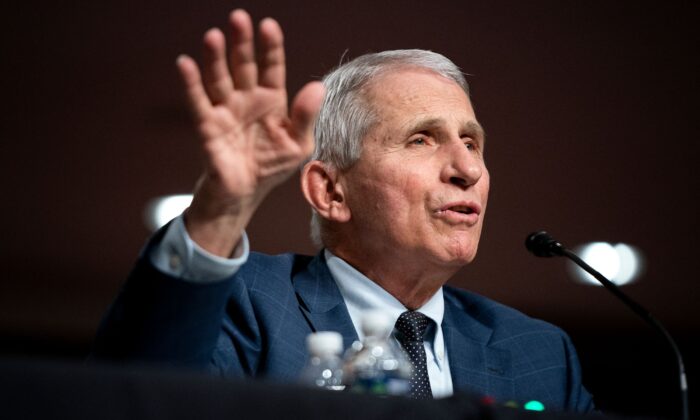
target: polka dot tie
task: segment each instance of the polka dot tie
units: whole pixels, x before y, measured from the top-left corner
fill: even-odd
[[[405,311],[399,318],[396,323],[395,328],[399,333],[396,337],[405,350],[413,366],[413,371],[410,381],[409,397],[416,399],[432,399],[433,397],[427,370],[426,359],[426,354],[424,346],[424,336],[427,329],[432,322],[427,316],[419,312],[413,311]]]

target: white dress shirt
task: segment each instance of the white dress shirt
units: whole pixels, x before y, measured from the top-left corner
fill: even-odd
[[[362,315],[366,310],[380,310],[390,317],[392,324],[395,324],[399,316],[408,309],[392,295],[340,258],[325,249],[325,256],[328,267],[342,295],[354,326],[360,340],[364,338],[360,327]],[[434,321],[434,325],[429,328],[424,343],[426,354],[427,369],[433,395],[436,398],[449,396],[453,394],[452,380],[441,326],[444,313],[444,301],[442,287],[424,305],[417,310]]]
[[[199,247],[188,235],[181,215],[172,221],[160,243],[151,250],[150,258],[155,267],[167,274],[193,282],[212,282],[221,281],[236,273],[249,257],[249,241],[244,233],[241,241],[234,253],[234,257],[229,259],[216,256]],[[397,299],[343,260],[326,249],[325,256],[328,267],[346,304],[349,314],[359,338],[363,339],[360,323],[362,313],[367,310],[381,310],[389,316],[394,324],[401,314],[407,310]],[[418,310],[434,321],[434,325],[429,329],[424,343],[428,373],[433,394],[435,398],[451,396],[453,392],[452,381],[441,325],[444,313],[444,301],[442,287]]]
[[[199,246],[189,237],[184,224],[184,219],[181,215],[172,220],[159,245],[153,248],[150,255],[151,261],[157,269],[165,273],[191,282],[206,283],[222,281],[236,273],[241,266],[247,261],[249,254],[249,244],[247,236],[244,231],[241,241],[233,254],[234,258],[224,258],[211,254]]]

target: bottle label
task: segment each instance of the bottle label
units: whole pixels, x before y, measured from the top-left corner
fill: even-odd
[[[378,376],[374,377],[365,377],[367,378],[357,377],[350,388],[351,392],[364,393],[368,393],[378,395],[391,395],[398,396],[408,394],[409,388],[409,382],[404,378],[400,378],[389,376]]]

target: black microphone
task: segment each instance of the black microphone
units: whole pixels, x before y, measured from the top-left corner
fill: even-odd
[[[605,288],[621,300],[638,315],[663,335],[672,348],[677,359],[679,370],[683,420],[689,420],[688,403],[688,395],[686,375],[682,356],[678,347],[668,331],[663,326],[663,325],[644,308],[621,291],[618,286],[613,283],[571,251],[566,248],[559,242],[555,240],[545,231],[539,231],[529,234],[525,241],[526,248],[535,255],[539,257],[544,257],[563,256],[568,258],[599,281]]]
[[[535,255],[539,257],[546,257],[561,256],[563,247],[560,243],[556,241],[545,231],[538,231],[527,236],[525,243],[527,249]]]

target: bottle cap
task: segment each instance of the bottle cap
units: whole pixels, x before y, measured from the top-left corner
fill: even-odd
[[[313,355],[318,356],[326,354],[340,354],[343,350],[343,340],[340,333],[333,331],[323,331],[309,334],[306,341],[308,351]]]
[[[388,314],[380,310],[372,310],[364,313],[361,320],[361,327],[364,335],[366,336],[387,337],[393,328],[392,322]]]

